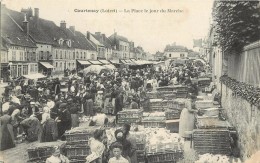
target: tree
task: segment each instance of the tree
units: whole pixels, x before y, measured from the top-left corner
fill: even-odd
[[[215,23],[216,38],[218,45],[222,46],[225,53],[235,52],[239,54],[244,46],[260,39],[260,18],[259,5],[259,1],[215,1],[213,8],[213,19]]]

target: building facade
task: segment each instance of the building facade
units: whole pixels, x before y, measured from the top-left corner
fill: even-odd
[[[175,43],[171,45],[167,45],[164,51],[164,55],[167,59],[171,59],[186,58],[188,57],[188,49],[186,47],[177,45]]]

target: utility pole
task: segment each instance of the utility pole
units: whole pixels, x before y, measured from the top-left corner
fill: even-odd
[[[1,5],[2,1],[3,0],[0,0],[0,81],[2,78],[2,70],[1,72],[2,66],[1,68],[2,61],[1,63],[2,59],[2,55],[1,57],[2,53],[2,27],[1,23],[2,17],[2,12],[1,14],[2,10],[2,3]]]

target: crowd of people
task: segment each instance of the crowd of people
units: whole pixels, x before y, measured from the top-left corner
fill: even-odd
[[[3,150],[15,147],[15,141],[18,140],[20,135],[26,140],[30,142],[38,140],[41,142],[49,142],[59,140],[65,140],[64,134],[66,130],[79,126],[80,121],[80,117],[84,116],[88,117],[92,125],[104,126],[110,123],[116,125],[118,119],[116,114],[124,108],[138,109],[141,108],[149,112],[149,107],[146,107],[149,100],[146,94],[149,91],[155,91],[157,87],[165,86],[175,84],[181,84],[190,85],[195,95],[198,90],[190,80],[197,77],[204,72],[190,64],[186,64],[179,67],[172,67],[162,70],[157,71],[152,67],[134,70],[123,68],[113,72],[104,72],[100,74],[90,73],[81,78],[76,78],[72,77],[66,80],[54,79],[44,79],[37,81],[18,80],[9,83],[4,92],[1,107],[1,115],[0,119],[1,125],[0,141],[1,145],[1,150]],[[114,136],[118,139],[108,149],[103,142],[104,131],[96,131],[90,145],[91,151],[98,151],[93,155],[89,156],[87,159],[95,158],[96,162],[100,158],[104,159],[104,151],[108,150],[113,153],[106,156],[106,160],[113,163],[117,160],[121,160],[121,162],[135,162],[134,153],[131,149],[135,149],[133,140],[129,134],[130,126],[126,124],[123,130],[117,130]],[[116,117],[114,122],[110,122],[106,116],[111,115]],[[63,89],[64,83],[66,90]]]

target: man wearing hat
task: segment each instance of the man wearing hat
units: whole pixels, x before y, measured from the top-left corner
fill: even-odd
[[[58,125],[58,138],[61,138],[63,141],[63,135],[65,132],[65,131],[70,129],[71,127],[71,116],[69,110],[67,108],[67,103],[61,103],[59,107],[58,116],[55,120],[58,124],[57,127]]]

